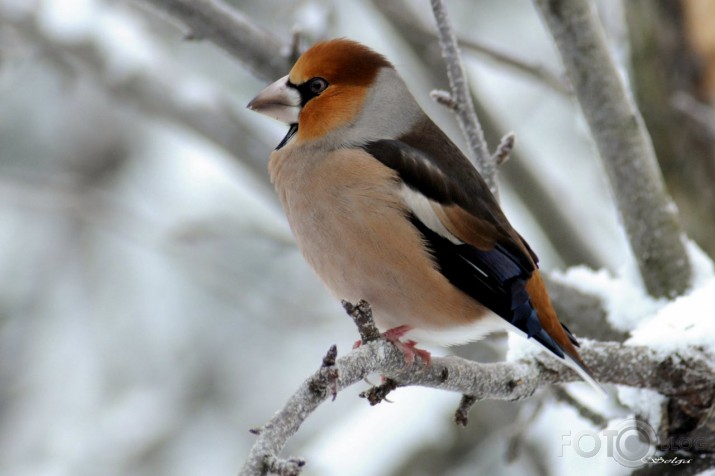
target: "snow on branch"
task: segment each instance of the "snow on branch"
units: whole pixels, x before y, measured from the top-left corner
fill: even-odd
[[[456,422],[465,425],[469,408],[478,401],[489,399],[512,401],[526,399],[544,386],[581,380],[577,374],[559,360],[542,352],[530,360],[482,364],[454,356],[432,358],[429,365],[417,358],[412,366],[406,366],[404,354],[393,344],[383,339],[373,339],[338,359],[335,347],[331,347],[318,370],[303,383],[282,408],[261,428],[253,431],[258,436],[239,475],[248,476],[268,474],[276,468],[282,468],[284,474],[298,474],[305,461],[292,457],[284,459],[279,456],[287,441],[297,432],[301,425],[320,404],[350,386],[375,373],[387,377],[390,385],[387,390],[407,386],[419,386],[456,392],[464,394],[456,413]],[[583,343],[581,355],[599,382],[651,389],[667,396],[698,395],[704,400],[713,397],[714,372],[706,356],[694,352],[688,360],[677,354],[662,356],[647,347],[595,342]],[[369,305],[362,301],[355,306],[346,303],[345,308],[357,323],[362,333],[373,326]]]
[[[632,97],[627,90],[608,51],[604,34],[589,0],[535,0],[535,4],[554,39],[605,166],[630,243],[646,287],[651,295],[673,297],[686,291],[690,285],[692,271],[682,238],[683,234],[676,209],[665,187],[650,137]]]

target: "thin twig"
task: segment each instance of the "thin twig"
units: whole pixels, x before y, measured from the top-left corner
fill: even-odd
[[[355,305],[347,301],[343,300],[341,302],[345,310],[353,320],[357,327],[361,338],[362,343],[367,343],[379,339],[381,335],[373,320],[371,307],[365,300],[361,300]]]
[[[462,395],[459,406],[455,412],[454,419],[455,423],[459,426],[466,427],[468,424],[468,418],[469,412],[474,404],[477,402],[477,398],[471,395],[465,395]]]
[[[390,392],[391,392],[399,387],[398,383],[395,380],[387,378],[381,385],[371,387],[369,390],[364,391],[359,394],[359,397],[367,399],[370,405],[373,406],[385,401],[390,402],[387,398]]]
[[[266,473],[273,474],[280,476],[298,476],[305,464],[304,460],[298,458],[290,457],[286,459],[280,459],[269,454],[264,460],[264,466]]]
[[[496,181],[496,165],[491,158],[481,125],[476,114],[469,89],[455,34],[448,16],[443,0],[431,0],[432,9],[436,20],[442,54],[445,59],[452,97],[457,106],[456,111],[457,118],[468,145],[470,156],[493,194],[498,198],[498,191]]]
[[[430,96],[434,101],[452,111],[456,112],[458,108],[458,104],[453,97],[448,91],[442,90],[434,90],[430,92]]]
[[[308,381],[308,384],[311,391],[322,397],[326,395],[329,389],[333,401],[337,398],[337,381],[339,376],[335,364],[337,356],[337,347],[332,345],[323,359],[320,373],[313,379]]]
[[[510,159],[515,143],[515,137],[516,137],[514,132],[509,132],[502,138],[497,148],[492,157],[497,166],[500,166]]]

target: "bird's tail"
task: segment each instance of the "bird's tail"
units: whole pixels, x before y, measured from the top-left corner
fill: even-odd
[[[587,382],[599,392],[605,394],[604,388],[597,382],[590,371],[581,358],[577,350],[578,342],[571,332],[560,322],[552,305],[539,271],[535,270],[526,286],[532,304],[536,311],[542,328],[540,332],[533,336],[536,340],[558,357],[562,358],[572,368]]]
[[[599,393],[605,396],[607,393],[604,387],[596,381],[588,367],[586,366],[578,355],[572,357],[567,352],[564,359],[566,364],[576,371],[583,380],[589,384]]]
[[[582,360],[576,349],[578,342],[568,329],[564,329],[564,333],[567,338],[568,344],[564,345],[564,339],[555,339],[543,329],[539,333],[533,336],[536,341],[549,351],[556,357],[563,359],[566,364],[577,372],[582,379],[589,384],[600,393],[605,395],[606,391],[595,379],[592,373]]]

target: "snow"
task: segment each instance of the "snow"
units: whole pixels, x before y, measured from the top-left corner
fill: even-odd
[[[654,391],[647,389],[642,389],[623,386],[617,386],[618,400],[627,407],[636,410],[639,417],[643,417],[652,428],[659,428],[663,409],[663,405],[667,400],[665,397]]]
[[[656,314],[649,319],[644,320],[632,333],[632,337],[626,343],[632,345],[645,345],[657,351],[658,355],[664,357],[677,351],[680,355],[686,357],[693,348],[701,349],[715,356],[715,309],[713,305],[713,296],[715,296],[715,278],[705,283],[685,296],[681,296],[660,309]]]
[[[585,293],[599,296],[607,313],[608,322],[617,330],[628,331],[634,328],[644,319],[652,315],[666,303],[665,299],[655,299],[647,294],[637,273],[636,262],[630,261],[619,269],[618,273],[614,274],[605,269],[593,270],[584,266],[578,266],[570,268],[562,272],[556,271],[551,275],[556,281],[569,285]]]

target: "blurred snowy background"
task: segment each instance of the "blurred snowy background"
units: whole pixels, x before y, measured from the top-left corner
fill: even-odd
[[[256,79],[241,64],[209,42],[185,41],[176,21],[143,3],[101,0],[0,0],[0,264],[3,271],[0,289],[0,474],[8,476],[233,475],[240,467],[254,438],[247,429],[262,425],[315,368],[331,343],[345,354],[358,335],[338,303],[331,299],[298,254],[267,178],[266,158],[285,133],[284,127],[243,107],[268,81]],[[489,401],[476,405],[466,431],[450,422],[460,395],[410,388],[394,392],[393,403],[370,408],[354,387],[320,408],[291,442],[285,453],[308,458],[307,475],[629,474],[628,470],[602,454],[587,460],[561,447],[563,435],[595,427],[546,393],[522,404]],[[502,170],[502,203],[512,221],[537,251],[547,272],[583,264],[602,271],[596,276],[632,275],[633,265],[602,170],[577,106],[567,93],[483,55],[468,51],[465,57],[492,147],[507,130],[517,133],[516,155]],[[429,99],[429,90],[446,85],[436,42],[420,42],[419,30],[433,25],[428,1],[233,0],[231,4],[288,44],[293,27],[299,27],[306,45],[317,39],[344,36],[366,43],[391,58],[425,109],[462,145],[455,119]],[[460,35],[509,51],[560,76],[560,62],[529,0],[454,0],[446,2]],[[615,53],[626,76],[631,68],[627,16],[620,1],[598,2]],[[504,338],[456,349],[456,353],[485,361],[504,358]],[[590,402],[613,419],[634,413],[617,404]],[[695,239],[710,220],[685,218]],[[686,165],[669,156],[672,174],[686,175]],[[592,398],[580,383],[568,387],[587,401]],[[712,243],[700,240],[700,246],[712,252]],[[683,197],[697,187],[682,186]]]

